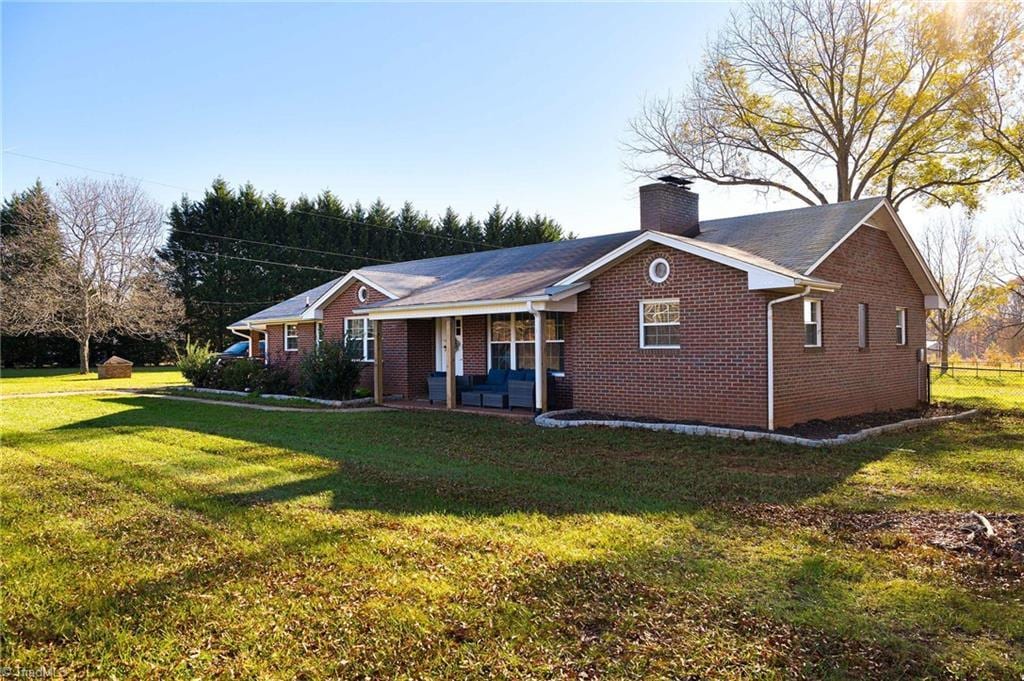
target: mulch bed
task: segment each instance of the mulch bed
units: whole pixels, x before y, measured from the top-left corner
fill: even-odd
[[[928,511],[924,512],[896,511],[856,512],[822,507],[796,507],[774,504],[730,505],[729,510],[744,518],[768,525],[781,525],[812,528],[846,540],[879,549],[896,549],[908,542],[933,547],[964,560],[984,564],[985,582],[999,581],[1006,586],[1024,586],[1024,514],[984,514],[995,532],[994,536],[988,537],[983,523],[971,513],[944,511]]]
[[[815,439],[825,439],[866,429],[912,419],[927,418],[954,415],[969,409],[947,405],[933,405],[916,408],[868,413],[826,420],[813,420],[785,428],[778,428],[775,432],[782,434]]]
[[[774,431],[779,434],[815,439],[826,439],[857,432],[865,429],[911,419],[926,418],[953,415],[968,410],[964,408],[948,405],[934,405],[917,408],[867,413],[827,420],[814,420],[784,428],[779,428]],[[690,420],[669,420],[645,417],[626,416],[582,410],[562,415],[553,418],[566,421],[597,420],[621,420],[642,423],[665,423],[736,428],[732,426]],[[746,427],[742,430],[766,432],[764,428]]]

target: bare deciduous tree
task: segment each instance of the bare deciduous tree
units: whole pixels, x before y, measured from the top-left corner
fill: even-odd
[[[163,211],[137,185],[121,180],[102,181],[79,179],[60,183],[53,202],[59,242],[59,258],[52,266],[45,268],[26,267],[5,283],[4,324],[8,332],[24,334],[42,333],[70,337],[80,345],[80,372],[89,372],[89,341],[115,333],[143,337],[158,336],[172,331],[181,320],[182,306],[167,287],[165,267],[155,255],[162,241]]]
[[[1005,281],[1008,298],[1001,312],[1001,328],[1006,329],[1011,329],[1014,335],[1024,334],[1024,211],[1018,211],[1015,217],[1013,225],[1008,229],[1007,244],[1007,251],[1003,257],[1004,266],[1002,274]]]
[[[1011,161],[980,132],[978,122],[1000,104],[1017,103],[1023,94],[1003,78],[991,79],[991,73],[1003,73],[1020,56],[1024,18],[1018,1],[985,3],[900,3],[871,0],[771,0],[748,3],[707,48],[701,69],[682,98],[650,101],[633,124],[633,171],[653,177],[667,172],[693,176],[720,185],[779,190],[812,205],[882,194],[897,205],[914,196],[946,205],[959,203],[975,208],[983,185],[1006,174]]]
[[[943,310],[934,310],[929,317],[929,324],[940,341],[941,370],[944,374],[948,366],[950,339],[960,326],[977,315],[982,304],[981,295],[990,289],[989,282],[990,262],[994,251],[991,244],[978,238],[974,217],[967,215],[959,215],[931,223],[926,227],[921,244],[923,255],[942,289],[949,306]]]

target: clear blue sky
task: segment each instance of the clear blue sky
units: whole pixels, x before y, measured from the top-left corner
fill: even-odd
[[[2,4],[3,148],[8,151],[139,177],[200,192],[217,176],[292,198],[330,188],[347,201],[382,199],[396,206],[406,199],[434,215],[450,205],[462,213],[484,214],[495,201],[525,211],[549,214],[580,235],[637,227],[636,183],[623,166],[628,120],[637,113],[643,97],[681,89],[698,63],[703,45],[728,17],[729,4],[471,5],[70,4]],[[4,153],[3,190],[5,195],[40,178],[47,184],[86,172]],[[777,197],[764,198],[749,190],[701,189],[703,216],[716,217],[783,205]],[[180,196],[181,190],[149,182],[144,186],[166,207]]]

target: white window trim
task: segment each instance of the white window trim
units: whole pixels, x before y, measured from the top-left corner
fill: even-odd
[[[318,349],[323,341],[323,322],[315,322],[315,345]]]
[[[673,323],[669,322],[646,323],[644,319],[644,306],[648,304],[671,303],[679,304],[681,299],[675,298],[669,298],[667,299],[648,299],[639,301],[638,307],[639,315],[639,347],[642,349],[678,349],[682,346],[680,344],[666,345],[649,345],[645,344],[644,335],[644,329],[648,326],[672,326],[681,327],[681,321]]]
[[[658,284],[664,283],[668,278],[670,274],[670,266],[668,262],[665,258],[655,258],[650,264],[648,268],[648,274],[649,278],[653,283]],[[665,276],[659,278],[655,273],[656,266],[660,264],[665,264]]]
[[[900,334],[897,341],[897,346],[905,346],[908,344],[907,321],[907,307],[897,307],[897,325],[896,327]]]
[[[351,336],[349,331],[350,325],[350,321],[362,320],[364,326],[363,330],[362,343],[363,347],[361,357],[355,359],[355,361],[366,363],[374,363],[376,359],[367,359],[369,352],[369,348],[374,344],[374,339],[372,336],[372,324],[368,316],[352,316],[350,317],[345,317],[343,323],[343,332],[346,345],[349,343]]]
[[[816,326],[816,344],[810,344],[804,342],[804,348],[819,348],[823,347],[823,309],[822,300],[818,298],[804,298],[804,304],[802,312],[802,334],[806,342],[806,327],[809,322],[807,320],[807,310],[809,305],[816,303],[818,312]]]
[[[298,325],[293,323],[285,323],[283,327],[284,351],[289,352],[297,352],[299,348],[299,342]],[[295,347],[289,349],[289,339],[294,337],[295,343]],[[294,335],[290,336],[288,332],[290,327],[294,329]]]
[[[510,319],[510,341],[492,341],[491,327],[492,317],[496,315],[488,314],[486,319],[487,331],[486,335],[487,343],[487,370],[490,371],[492,367],[492,360],[491,347],[492,343],[511,343],[510,356],[510,367],[515,367],[517,360],[516,347],[517,343],[533,343],[536,341],[517,341],[516,336],[514,318],[516,314],[530,314],[519,312],[517,313],[509,313]],[[555,377],[563,377],[566,375],[564,370],[556,371],[548,370],[549,374]],[[545,338],[545,344],[550,343],[564,343],[566,339],[549,339]]]
[[[366,286],[362,284],[357,290],[357,298],[358,302],[363,303],[367,302],[368,298],[368,290]]]

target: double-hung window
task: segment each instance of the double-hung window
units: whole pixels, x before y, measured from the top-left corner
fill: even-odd
[[[323,340],[323,322],[316,322],[315,327],[315,341],[316,347],[320,346]]]
[[[489,319],[488,358],[490,368],[505,369],[535,369],[535,319],[531,313],[492,314]],[[545,364],[548,371],[559,372],[564,371],[564,321],[560,313],[548,313],[544,318]]]
[[[805,347],[822,347],[822,319],[821,314],[822,308],[820,299],[804,298],[804,313]]]
[[[370,362],[374,361],[374,336],[373,323],[366,317],[351,317],[345,319],[345,342],[356,360]]]
[[[865,350],[869,344],[869,311],[868,304],[861,302],[858,306],[858,347]]]
[[[896,310],[896,335],[897,345],[903,346],[907,344],[907,308],[899,307]]]
[[[295,324],[284,324],[284,349],[287,351],[298,351],[299,339],[297,325]]]
[[[514,346],[513,366],[518,370],[531,369],[535,368],[535,326],[533,315],[525,313],[514,313],[513,318],[513,323],[512,327]]]
[[[678,299],[640,301],[640,348],[661,348],[674,349],[680,347],[680,305]]]
[[[565,337],[565,321],[562,313],[554,312],[547,314],[544,321],[545,327],[544,335],[545,345],[545,365],[549,371],[559,373],[564,371]]]

